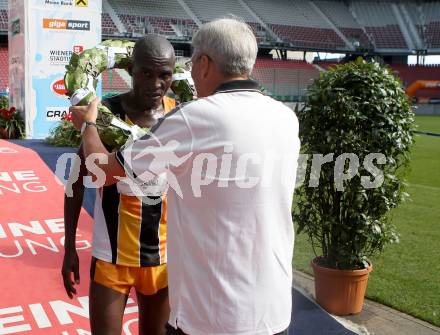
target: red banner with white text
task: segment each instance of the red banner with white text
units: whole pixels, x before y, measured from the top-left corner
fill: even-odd
[[[83,208],[81,214],[77,234],[77,247],[80,260],[80,270],[81,282],[77,289],[78,293],[74,299],[69,299],[64,290],[61,274],[64,236],[63,207],[64,188],[38,154],[32,150],[0,139],[0,334],[42,334],[79,335],[91,334],[89,325],[88,306],[89,269],[91,254],[91,235],[93,220]],[[129,298],[125,314],[123,335],[137,334],[137,308],[134,300]]]

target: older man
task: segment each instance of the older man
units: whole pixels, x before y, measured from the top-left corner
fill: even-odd
[[[85,154],[102,153],[109,162],[100,166],[107,174],[107,183],[114,183],[115,177],[129,175],[138,183],[145,183],[153,175],[166,169],[170,179],[168,230],[168,255],[170,314],[167,334],[213,335],[236,334],[249,335],[286,333],[290,323],[293,240],[294,234],[291,216],[291,207],[299,152],[298,123],[295,114],[284,105],[261,93],[257,84],[249,79],[257,54],[257,43],[251,29],[244,23],[234,19],[220,19],[202,25],[193,39],[192,73],[199,99],[179,107],[162,118],[149,135],[115,153],[109,154],[101,144],[94,123],[97,113],[95,100],[89,107],[73,108],[76,127],[87,124],[83,137]]]

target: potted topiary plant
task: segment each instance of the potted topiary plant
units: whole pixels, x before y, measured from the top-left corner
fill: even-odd
[[[299,233],[306,233],[317,256],[312,262],[315,278],[315,290],[317,302],[329,312],[339,315],[358,314],[362,309],[368,276],[372,268],[370,257],[383,249],[385,245],[398,241],[398,234],[390,222],[390,210],[398,205],[406,196],[403,179],[408,161],[408,153],[413,140],[414,115],[401,83],[387,67],[381,67],[378,63],[359,60],[337,66],[324,73],[309,87],[307,98],[303,108],[296,110],[299,120],[303,154],[316,155],[308,162],[305,172],[306,183],[297,189],[293,216]],[[333,163],[317,164],[324,157]]]

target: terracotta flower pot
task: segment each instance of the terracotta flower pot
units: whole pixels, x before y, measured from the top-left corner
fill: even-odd
[[[362,311],[369,273],[371,272],[373,268],[371,264],[367,269],[355,270],[344,270],[332,269],[320,266],[316,263],[317,257],[311,263],[314,272],[315,280],[315,290],[316,300],[318,304],[331,314],[338,315],[347,315],[360,313]]]

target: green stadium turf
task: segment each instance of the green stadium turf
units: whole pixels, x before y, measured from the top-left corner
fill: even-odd
[[[407,191],[410,195],[410,199],[392,212],[392,221],[400,233],[400,243],[386,247],[383,253],[372,258],[374,269],[370,276],[367,293],[368,298],[379,302],[416,317],[427,321],[440,327],[440,137],[424,135],[416,135],[415,143],[411,155],[410,171],[408,177],[409,186]],[[296,237],[294,261],[294,267],[308,273],[312,273],[309,263],[313,257],[313,253],[305,235],[301,234]],[[417,116],[416,121],[419,131],[440,133],[440,116]]]

